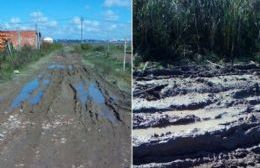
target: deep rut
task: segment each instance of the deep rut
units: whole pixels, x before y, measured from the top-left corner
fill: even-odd
[[[158,70],[148,70],[142,73],[135,72],[134,94],[133,107],[133,151],[135,167],[170,167],[219,167],[260,167],[260,88],[259,77],[260,67],[254,63],[250,65],[236,65],[232,67],[190,66],[176,67],[172,69]]]

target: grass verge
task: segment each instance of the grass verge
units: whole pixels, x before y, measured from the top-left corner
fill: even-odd
[[[129,58],[127,59],[126,68],[124,72],[123,69],[123,50],[122,45],[114,44],[110,44],[109,49],[109,53],[107,48],[108,46],[103,44],[93,45],[84,44],[84,45],[79,46],[75,46],[74,51],[74,52],[79,53],[83,56],[85,64],[86,64],[92,68],[98,73],[104,77],[108,82],[118,87],[119,89],[129,93],[131,92],[131,62]],[[127,56],[129,57],[132,55],[130,54]]]
[[[25,46],[23,47],[19,50],[12,50],[11,54],[6,51],[1,52],[0,55],[0,81],[6,81],[11,79],[14,73],[14,71],[20,71],[27,67],[30,64],[37,61],[41,58],[48,55],[49,54],[54,51],[62,48],[63,47],[59,44],[43,44],[41,48],[42,49],[37,50],[32,48],[33,47]]]

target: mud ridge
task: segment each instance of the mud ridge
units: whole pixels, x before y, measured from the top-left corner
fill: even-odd
[[[249,65],[221,66],[216,67],[208,66],[190,66],[176,67],[172,69],[149,69],[143,72],[135,72],[134,77],[133,128],[133,139],[134,167],[211,167],[252,166],[259,166],[259,161],[260,155],[257,151],[260,140],[260,118],[259,109],[260,111],[259,77],[260,67],[254,63]]]

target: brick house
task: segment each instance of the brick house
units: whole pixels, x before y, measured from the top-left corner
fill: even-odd
[[[34,47],[38,46],[37,45],[37,35],[36,31],[32,30],[23,30],[21,31],[0,31],[0,50],[3,49],[8,41],[13,45],[13,47],[17,49],[17,48],[22,47],[26,45]],[[40,38],[40,34],[39,32],[39,36]]]

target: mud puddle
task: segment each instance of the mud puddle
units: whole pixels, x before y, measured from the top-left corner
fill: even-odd
[[[240,66],[236,65],[232,67],[217,68],[204,66],[204,67],[189,66],[185,67],[176,67],[171,70],[149,70],[142,73],[135,72],[134,77],[133,128],[134,126],[133,137],[134,167],[194,167],[198,166],[211,167],[248,166],[257,167],[259,164],[260,122],[259,108],[260,102],[259,77],[260,67],[256,65],[248,66]]]
[[[115,124],[120,121],[116,118],[116,117],[113,111],[112,110],[114,109],[109,108],[106,104],[106,99],[102,92],[101,91],[93,81],[89,81],[85,80],[87,81],[82,81],[78,83],[73,85],[77,93],[77,97],[80,101],[80,102],[83,106],[84,107],[88,108],[88,104],[92,106],[94,106],[99,109],[100,109],[98,114],[97,112],[96,115],[100,116],[103,118],[108,120],[114,124]]]
[[[47,88],[50,82],[50,80],[48,79],[41,78],[37,78],[25,84],[15,99],[13,99],[12,103],[11,103],[9,111],[20,107],[21,109],[22,104],[27,103],[33,106],[39,104],[44,94],[44,92]]]

